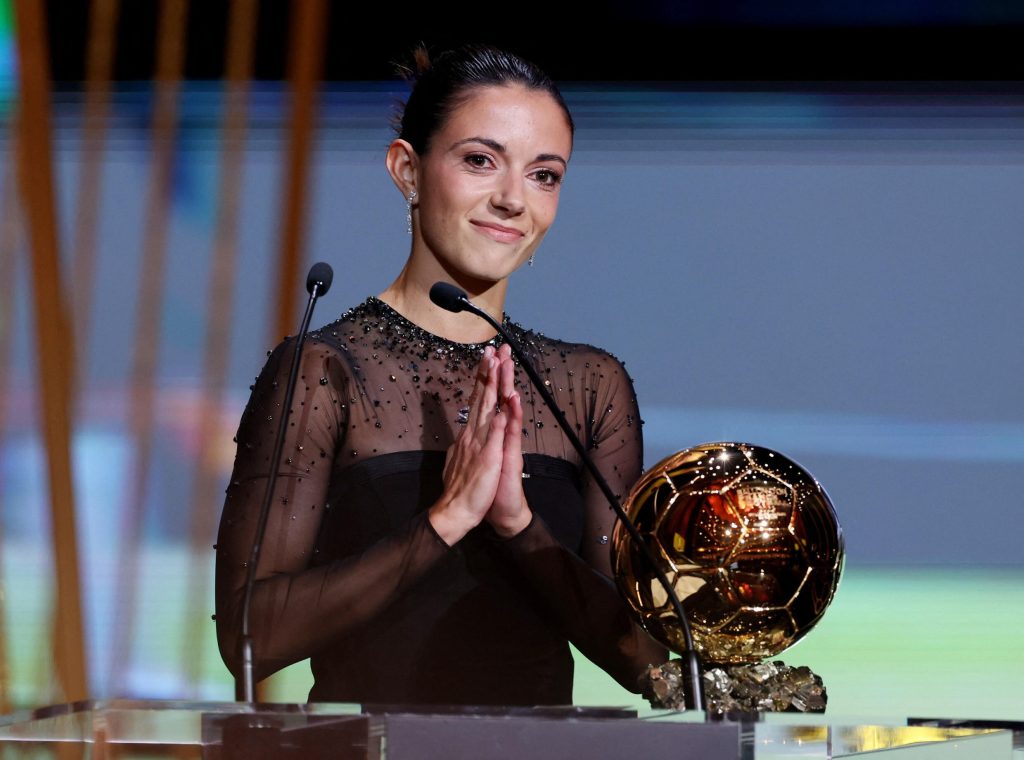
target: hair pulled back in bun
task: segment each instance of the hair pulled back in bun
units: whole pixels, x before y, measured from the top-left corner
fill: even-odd
[[[431,138],[443,125],[448,116],[471,96],[474,90],[484,87],[517,85],[546,92],[555,100],[564,112],[570,131],[574,132],[574,123],[561,94],[551,78],[536,65],[514,54],[492,47],[481,45],[467,45],[441,52],[432,58],[425,47],[419,46],[412,53],[413,66],[404,68],[402,73],[413,83],[411,94],[395,116],[394,123],[398,137],[407,141],[419,155],[424,155],[430,148]]]

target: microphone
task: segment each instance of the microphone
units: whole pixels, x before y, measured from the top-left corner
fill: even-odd
[[[449,282],[438,281],[431,287],[429,294],[430,300],[436,305],[448,311],[455,313],[474,308],[464,291]]]
[[[553,415],[619,519],[626,528],[632,539],[641,549],[672,605],[682,627],[687,650],[690,675],[691,709],[704,710],[703,691],[701,687],[699,663],[689,623],[673,587],[657,562],[649,547],[643,540],[638,530],[623,509],[618,499],[597,467],[532,365],[527,359],[521,347],[491,315],[471,302],[465,291],[450,283],[439,281],[430,288],[429,297],[434,304],[453,313],[468,311],[484,319],[497,331],[508,344],[539,394]]]
[[[333,279],[333,270],[330,265],[324,262],[317,262],[311,268],[307,276],[306,285],[306,289],[309,294],[313,295],[315,287],[317,290],[316,297],[325,295],[330,289]]]
[[[268,520],[271,502],[279,470],[288,418],[290,414],[303,346],[316,300],[328,291],[333,279],[333,271],[329,264],[318,262],[311,267],[307,276],[306,285],[309,297],[296,341],[284,397],[284,414],[280,415],[275,444],[270,460],[272,466],[265,489],[255,535],[249,558],[242,606],[241,637],[240,645],[241,649],[242,671],[235,684],[237,700],[243,700],[250,703],[254,703],[254,660],[252,648],[251,621],[251,604],[255,581],[255,576]]]

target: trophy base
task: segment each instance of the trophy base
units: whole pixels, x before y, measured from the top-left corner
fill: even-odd
[[[711,715],[721,715],[735,713],[790,712],[824,713],[827,701],[827,694],[821,678],[805,666],[791,667],[778,660],[751,664],[707,664],[702,673],[702,681],[706,711]],[[673,660],[658,666],[650,666],[641,680],[643,693],[653,707],[683,711],[686,703],[686,683],[685,664],[680,660]]]

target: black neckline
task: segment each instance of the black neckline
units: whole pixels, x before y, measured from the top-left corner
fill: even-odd
[[[483,351],[486,346],[499,347],[504,341],[500,334],[495,334],[490,340],[474,343],[464,343],[452,340],[435,334],[418,325],[376,296],[371,296],[366,299],[366,304],[375,310],[379,314],[401,323],[402,328],[415,338],[435,345],[439,344],[464,351]],[[513,324],[506,313],[501,324],[506,330]]]

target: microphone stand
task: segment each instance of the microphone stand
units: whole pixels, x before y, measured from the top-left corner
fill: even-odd
[[[616,496],[586,450],[520,346],[492,316],[471,302],[464,291],[449,283],[439,282],[431,287],[430,298],[436,305],[454,312],[466,310],[485,320],[499,333],[508,344],[534,386],[579,455],[585,466],[635,543],[641,550],[664,589],[682,626],[687,649],[692,709],[704,710],[704,700],[700,680],[699,660],[694,646],[689,622],[678,598],[667,577],[634,524],[625,512]]]
[[[284,411],[280,419],[272,455],[270,461],[272,465],[261,506],[255,537],[248,562],[242,609],[241,634],[241,650],[242,670],[235,683],[236,700],[254,703],[254,662],[251,629],[251,606],[256,574],[274,490],[277,479],[286,430],[298,374],[302,350],[314,307],[318,298],[329,290],[333,277],[333,271],[327,263],[319,262],[310,269],[306,285],[309,297],[297,337],[284,398]]]

